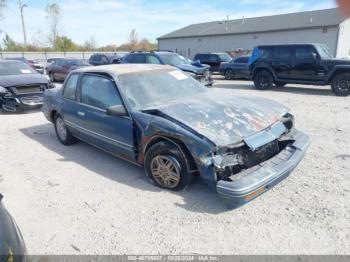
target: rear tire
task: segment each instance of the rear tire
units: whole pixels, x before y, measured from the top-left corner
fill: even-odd
[[[226,80],[233,80],[234,78],[234,71],[231,69],[227,69],[224,74]]]
[[[189,172],[188,165],[185,156],[180,149],[173,144],[167,141],[163,141],[154,145],[147,151],[145,159],[145,163],[144,167],[147,176],[159,187],[167,189],[174,191],[179,191],[184,189],[188,187],[193,182],[194,178],[194,174]]]
[[[333,77],[333,78],[331,82],[332,91],[338,96],[344,96],[342,97],[349,96],[350,94],[350,73],[341,73]]]
[[[64,145],[69,146],[67,145],[71,145],[77,142],[78,140],[78,139],[74,137],[72,133],[69,131],[60,115],[57,115],[56,114],[54,124],[55,122],[55,129],[58,140]]]
[[[272,77],[271,73],[266,70],[263,70],[256,73],[253,78],[256,89],[261,90],[266,90],[272,88],[274,81],[273,77]]]

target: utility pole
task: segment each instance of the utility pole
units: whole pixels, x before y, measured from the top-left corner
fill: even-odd
[[[22,4],[21,0],[18,0],[19,5],[21,14],[22,28],[23,32],[24,42],[25,47],[27,47],[27,40],[25,26],[24,20],[23,11],[25,7],[29,7],[25,4]]]

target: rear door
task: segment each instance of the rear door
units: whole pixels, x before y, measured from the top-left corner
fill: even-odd
[[[123,105],[123,103],[118,90],[113,80],[109,77],[93,74],[86,74],[82,76],[80,87],[80,104],[84,119],[80,129],[83,134],[83,139],[105,150],[128,160],[135,161],[133,122],[131,117],[125,116],[121,117],[108,115],[106,111],[110,106]]]
[[[249,71],[249,67],[248,62],[249,58],[247,57],[239,57],[234,61],[234,65],[235,77],[240,78],[248,78],[250,73]]]
[[[286,79],[290,78],[291,71],[293,67],[293,46],[278,46],[274,47],[274,53],[273,57],[271,61],[271,66],[279,79]]]

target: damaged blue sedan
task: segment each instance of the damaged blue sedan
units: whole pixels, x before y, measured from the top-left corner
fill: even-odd
[[[216,189],[217,193],[232,206],[238,207],[252,200],[267,191],[290,174],[303,158],[309,145],[309,136],[294,128],[294,118],[287,108],[275,102],[257,97],[239,96],[217,89],[208,89],[185,73],[171,66],[157,65],[130,65],[126,64],[84,68],[71,73],[61,89],[53,89],[45,91],[43,111],[47,119],[54,124],[58,140],[65,145],[70,145],[80,140],[84,141],[112,154],[144,167],[147,177],[156,185],[162,188],[178,191],[187,187],[198,176]]]

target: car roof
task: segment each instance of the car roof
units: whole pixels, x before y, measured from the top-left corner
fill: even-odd
[[[177,68],[167,65],[144,64],[143,64],[115,64],[111,65],[107,65],[92,67],[87,67],[76,70],[75,71],[75,72],[84,73],[107,73],[111,75],[119,75],[133,73],[149,71],[158,70],[164,70],[168,69],[178,70]]]

